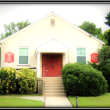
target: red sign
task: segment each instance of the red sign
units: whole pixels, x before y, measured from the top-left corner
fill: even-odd
[[[100,54],[96,53],[92,53],[91,56],[91,62],[95,63],[99,63],[101,61],[98,61],[98,55]]]
[[[14,54],[11,52],[7,52],[5,55],[5,62],[9,63],[14,62]]]

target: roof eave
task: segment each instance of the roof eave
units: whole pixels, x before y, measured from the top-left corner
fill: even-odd
[[[45,19],[50,16],[54,14],[52,13],[51,13],[46,16],[35,22],[27,26],[15,33],[14,33],[11,35],[1,40],[1,41],[6,40],[20,33],[21,32],[25,31],[25,30],[34,25]]]
[[[53,13],[51,13],[37,21],[38,22],[35,22],[25,27],[19,31],[5,38],[0,41],[2,44],[2,40],[4,43],[5,41],[6,40],[20,33],[21,32],[25,31],[25,30],[34,25],[45,19],[50,16],[53,15],[57,17],[67,23],[75,28],[85,34],[89,36],[91,34],[87,32],[79,27],[78,27],[71,23],[66,20],[58,15],[52,12]],[[107,44],[106,43],[99,39],[98,39],[94,36],[92,34],[92,38],[96,38],[97,39],[93,39],[96,40],[103,43],[103,44]]]
[[[75,25],[71,23],[63,18],[56,14],[54,15],[61,19],[65,22],[72,26],[83,33],[89,36],[90,34],[91,36],[91,34],[87,32],[79,27],[78,27]],[[99,39],[98,39],[94,36],[92,34],[92,37],[96,38],[99,42],[103,42],[101,43],[106,44],[105,42]],[[54,13],[53,12],[53,14],[54,14]]]

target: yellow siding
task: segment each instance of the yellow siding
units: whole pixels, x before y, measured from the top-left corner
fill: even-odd
[[[82,46],[87,48],[87,61],[90,61],[90,54],[94,52],[97,52],[97,49],[102,47],[102,45],[97,41],[88,36],[75,28],[57,17],[58,16],[52,15],[37,23],[29,28],[28,28],[12,37],[11,37],[5,41],[5,44],[2,44],[2,48],[1,53],[2,51],[1,60],[1,67],[12,67],[16,68],[29,67],[37,67],[37,56],[36,51],[35,51],[37,47],[43,44],[53,38],[54,39],[58,41],[68,47],[69,47],[68,54],[68,62],[71,63],[72,63],[76,62],[76,47],[80,46],[81,48]],[[30,52],[29,55],[29,65],[18,65],[18,47],[22,47],[24,46],[29,47]],[[4,54],[8,52],[10,52],[9,51],[15,54],[14,58],[14,62],[10,63],[8,63],[4,62],[5,57]],[[51,27],[50,24],[50,19],[55,19],[55,27]],[[63,54],[63,66],[65,63],[65,54]],[[42,61],[42,57],[41,58],[41,63]],[[39,68],[42,70],[42,67]],[[43,64],[39,65],[42,66],[42,65]],[[40,55],[42,56],[42,54]]]

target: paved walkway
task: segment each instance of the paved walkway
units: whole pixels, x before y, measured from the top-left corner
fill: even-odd
[[[61,108],[66,107],[73,107],[70,102],[66,96],[62,97],[50,97],[36,96],[32,96],[26,97],[28,96],[24,97],[20,97],[23,98],[27,99],[36,100],[43,101],[44,103],[44,107],[63,107]]]

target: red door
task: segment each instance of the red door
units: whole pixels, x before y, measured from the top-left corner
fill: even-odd
[[[51,58],[52,60],[51,55],[42,54],[42,72],[43,72],[42,76],[45,77],[50,77],[52,71],[51,67],[52,69],[51,64]]]
[[[42,54],[42,76],[45,77],[61,77],[62,62],[62,54]]]

